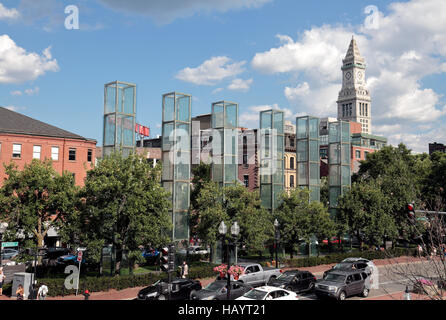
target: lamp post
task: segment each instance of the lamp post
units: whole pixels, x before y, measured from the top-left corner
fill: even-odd
[[[274,242],[275,254],[275,260],[276,268],[278,268],[278,243],[280,239],[280,233],[278,227],[279,229],[279,223],[277,219],[276,218],[274,222],[275,232]]]
[[[230,300],[230,277],[229,273],[230,265],[230,257],[229,246],[231,242],[229,237],[228,242],[228,243],[226,247],[227,263],[227,300]],[[220,224],[219,228],[219,232],[222,237],[222,248],[223,250],[224,239],[225,241],[227,231],[227,227],[223,220]],[[233,225],[231,227],[231,235],[235,238],[237,237],[240,231],[240,228],[236,220]]]

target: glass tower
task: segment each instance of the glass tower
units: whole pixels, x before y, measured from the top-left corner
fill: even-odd
[[[135,130],[136,98],[136,85],[118,81],[105,84],[104,93],[104,111],[103,134],[103,156],[108,155],[115,151],[120,151],[125,157],[134,151],[136,135]]]
[[[235,184],[238,179],[238,104],[233,102],[221,101],[212,104],[212,130],[213,128],[212,145],[213,158],[212,167],[212,179],[221,186],[237,185]]]
[[[297,166],[297,185],[302,188],[308,188],[310,191],[310,201],[320,201],[320,158],[319,135],[319,129],[320,119],[315,117],[307,116],[296,118],[296,134],[297,146],[296,150]]]
[[[329,150],[328,154],[329,162],[329,210],[332,217],[336,215],[338,204],[338,199],[340,195],[345,194],[343,193],[351,187],[351,158],[350,151],[351,153],[350,138],[350,123],[346,121],[341,121],[329,123]]]
[[[279,205],[279,197],[284,189],[284,115],[283,111],[273,109],[260,112],[260,194],[262,205],[273,212]]]
[[[163,95],[162,109],[163,113],[162,118],[162,159],[163,163],[162,184],[165,189],[171,193],[172,207],[171,211],[173,227],[172,238],[173,241],[179,241],[189,239],[189,225],[188,216],[190,199],[191,133],[191,95],[174,92]]]

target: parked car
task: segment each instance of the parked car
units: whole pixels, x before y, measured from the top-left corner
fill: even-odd
[[[203,254],[203,255],[208,253],[208,251],[207,249],[200,246],[190,246],[188,249],[188,253],[191,254]]]
[[[364,297],[368,296],[370,289],[366,280],[368,276],[365,271],[356,270],[352,271],[335,271],[328,273],[326,277],[315,284],[315,293],[318,298],[330,297],[339,300],[345,300],[347,297],[355,295],[361,295]]]
[[[282,270],[274,268],[268,267],[263,267],[257,263],[239,263],[238,266],[242,267],[244,270],[242,275],[240,275],[238,281],[252,286],[260,286],[267,285],[271,281],[275,279],[282,274]],[[217,280],[223,280],[218,277]]]
[[[173,280],[172,281],[172,289],[170,297],[171,300],[189,300],[196,291],[201,290],[202,287],[200,282],[196,280],[178,278]],[[168,291],[168,281],[165,279],[155,282],[154,284],[139,291],[137,298],[139,300],[167,300],[169,294]]]
[[[254,288],[240,297],[235,300],[299,300],[299,296],[294,292],[287,290],[271,286],[260,286],[262,287]]]
[[[58,265],[78,264],[79,263],[77,260],[77,255],[69,254],[68,255],[64,255],[59,257],[56,262],[57,264]],[[86,261],[83,255],[82,259],[82,263],[85,264],[86,262]]]
[[[287,290],[297,292],[304,292],[313,290],[315,284],[317,280],[315,276],[310,272],[306,271],[292,270],[294,271],[286,271],[281,274],[277,279],[271,281],[268,285],[286,289]]]
[[[1,256],[2,260],[10,260],[17,256],[19,253],[19,251],[14,249],[7,248],[1,251]]]
[[[323,278],[325,278],[327,274],[333,271],[340,271],[359,270],[364,271],[369,275],[375,271],[376,267],[372,261],[362,258],[346,258],[339,263],[332,267],[331,269],[324,272]]]
[[[71,254],[71,250],[67,248],[54,247],[54,248],[41,249],[39,253],[39,255],[43,255],[42,261],[43,265],[49,266],[53,266],[57,265],[58,258],[65,255],[69,255]]]
[[[223,280],[219,280],[211,283],[203,289],[192,294],[191,297],[192,300],[227,300],[227,281]],[[230,300],[233,300],[243,295],[247,292],[253,288],[248,285],[235,281],[231,281]]]

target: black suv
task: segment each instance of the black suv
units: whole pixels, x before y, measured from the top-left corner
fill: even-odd
[[[190,299],[193,294],[197,291],[202,289],[201,283],[196,280],[178,278],[171,281],[172,288],[170,296],[170,300],[186,300]],[[169,295],[168,288],[168,283],[166,279],[164,280],[160,280],[156,282],[152,285],[141,290],[139,292],[137,296],[137,300],[167,300]]]
[[[312,291],[316,282],[316,277],[312,274],[310,272],[306,271],[292,270],[294,271],[286,271],[281,274],[278,278],[270,281],[267,285],[283,288],[290,291],[299,292]]]
[[[368,274],[371,270],[367,269],[369,260],[363,259],[346,259],[341,262],[337,264],[330,269],[324,272],[323,276],[324,280],[328,273],[335,271],[348,271],[355,270],[364,271]]]
[[[327,274],[325,278],[317,282],[315,286],[315,293],[318,298],[330,297],[339,300],[345,300],[346,297],[356,295],[360,295],[367,298],[370,288],[367,280],[368,276],[364,271],[357,270],[355,271],[333,271]]]

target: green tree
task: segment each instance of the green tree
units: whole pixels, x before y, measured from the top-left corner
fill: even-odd
[[[198,206],[197,200],[200,194],[202,189],[205,185],[211,181],[211,165],[202,162],[197,166],[192,168],[192,176],[193,174],[191,190],[190,213],[190,228],[192,237],[197,235],[198,217],[196,210]]]
[[[18,234],[24,235],[20,240],[22,246],[27,247],[42,247],[44,243],[44,239],[50,228],[54,227],[57,230],[62,231],[64,227],[64,222],[69,215],[75,210],[75,205],[77,201],[78,189],[75,185],[73,175],[66,171],[61,175],[56,172],[53,168],[50,160],[43,162],[35,159],[29,164],[25,165],[23,170],[18,170],[17,166],[13,164],[5,166],[8,177],[4,182],[0,192],[0,214],[1,220],[8,222],[7,237],[11,240],[17,240]]]
[[[116,153],[104,158],[97,167],[88,172],[84,187],[81,192],[83,203],[77,214],[72,216],[68,223],[71,229],[71,234],[65,234],[65,240],[72,240],[73,231],[78,244],[87,247],[89,259],[99,262],[102,247],[106,244],[112,244],[116,252],[115,271],[119,275],[124,250],[128,252],[129,259],[134,262],[141,259],[140,247],[158,247],[168,242],[171,228],[171,218],[168,212],[171,204],[168,193],[160,185],[161,166],[153,168],[143,157],[132,154],[125,158],[120,154]]]
[[[244,244],[252,250],[261,251],[264,249],[265,242],[272,237],[274,228],[272,224],[272,220],[267,210],[262,207],[259,194],[258,192],[251,192],[241,185],[224,187],[224,189],[213,182],[209,182],[204,184],[197,199],[197,204],[196,211],[198,219],[197,232],[198,237],[207,243],[213,245],[218,241],[219,237],[218,228],[222,220],[230,227],[236,220],[239,224],[240,230],[239,242]]]
[[[284,193],[281,196],[282,201],[276,212],[276,216],[280,224],[279,229],[281,233],[281,242],[290,253],[292,258],[295,244],[303,241],[309,245],[311,237],[315,235],[320,241],[335,235],[335,223],[330,217],[328,211],[321,202],[309,202],[310,192],[304,189],[293,189],[290,194]]]

